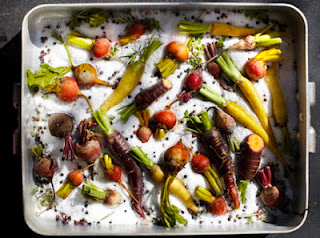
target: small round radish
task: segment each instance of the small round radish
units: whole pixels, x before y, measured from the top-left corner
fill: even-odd
[[[153,120],[158,123],[160,123],[164,125],[169,129],[173,128],[177,121],[177,118],[174,112],[173,112],[169,109],[166,109],[159,111],[154,115]]]
[[[93,46],[92,51],[93,56],[99,59],[101,59],[107,57],[110,53],[111,48],[111,44],[109,40],[106,38],[100,38],[96,40]]]
[[[192,169],[197,173],[204,173],[210,165],[210,161],[209,158],[201,154],[194,154],[192,159],[191,162]]]
[[[223,215],[227,213],[227,204],[225,200],[222,196],[216,196],[215,200],[212,203],[208,204],[207,209],[211,214],[216,215]]]
[[[128,31],[128,35],[133,36],[137,39],[141,37],[140,36],[144,34],[147,28],[144,24],[138,22],[131,24],[128,28],[127,33]]]
[[[259,61],[252,59],[251,59],[247,61],[244,66],[244,70],[246,74],[250,80],[256,81],[264,77],[266,73],[266,69],[265,62],[263,61]]]
[[[81,185],[84,180],[83,172],[80,170],[74,170],[69,173],[68,178],[73,185],[76,186],[77,186]]]
[[[203,83],[202,69],[200,68],[197,69],[192,71],[185,79],[183,84],[185,89],[189,91],[194,90],[200,90],[201,87]]]
[[[39,158],[35,164],[34,171],[42,177],[48,178],[52,178],[54,173],[55,173],[56,169],[56,163],[51,158],[45,157],[41,157],[43,158]]]
[[[186,45],[178,41],[173,41],[167,45],[165,49],[166,49],[167,53],[176,59],[182,62],[184,62],[188,60],[189,56],[189,50]]]
[[[142,143],[144,143],[148,142],[152,134],[152,133],[151,129],[145,126],[141,126],[137,131],[137,136]]]

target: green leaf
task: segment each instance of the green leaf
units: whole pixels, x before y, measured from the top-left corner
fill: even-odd
[[[39,69],[36,70],[35,74],[33,74],[28,68],[27,73],[27,77],[28,85],[29,87],[36,86],[40,86],[40,87],[49,91],[54,91],[57,86],[58,82],[58,80],[66,74],[71,71],[71,69],[67,67],[60,67],[54,68],[50,66],[47,64],[42,64]]]
[[[76,12],[78,13],[73,14],[70,20],[69,28],[72,30],[81,25],[82,22],[88,23],[91,29],[92,28],[96,28],[103,24],[110,16],[109,14],[102,11],[89,11],[83,10],[85,11]]]

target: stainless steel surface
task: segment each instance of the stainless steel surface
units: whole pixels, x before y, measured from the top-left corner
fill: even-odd
[[[39,6],[31,10],[26,16],[23,22],[22,33],[22,123],[26,114],[30,109],[24,99],[28,92],[24,71],[31,65],[28,60],[29,54],[28,47],[35,42],[35,34],[37,31],[37,24],[45,14],[46,17],[63,17],[74,11],[90,8],[114,9],[118,10],[130,8],[142,8],[191,9],[195,8],[208,9],[213,9],[218,6],[221,9],[269,9],[280,14],[285,14],[292,19],[292,24],[296,24],[297,48],[297,65],[299,65],[297,73],[297,78],[299,86],[299,96],[300,100],[299,109],[302,115],[299,125],[300,141],[299,147],[300,157],[297,163],[296,169],[297,177],[293,179],[296,186],[296,193],[301,195],[294,201],[301,212],[308,207],[308,192],[309,184],[308,180],[309,166],[309,152],[315,152],[315,133],[313,129],[310,125],[310,106],[314,101],[315,91],[313,85],[308,83],[308,36],[306,19],[302,13],[296,8],[290,5],[284,4],[250,4],[241,3],[237,4],[233,3],[174,3],[170,4],[164,3],[143,3],[133,4],[134,3],[123,4],[111,3],[113,4],[73,4],[55,5],[57,4]],[[146,225],[132,226],[126,226],[126,229],[116,226],[94,227],[69,226],[67,230],[63,225],[56,225],[54,227],[39,217],[35,217],[28,205],[31,201],[32,180],[30,175],[32,170],[32,167],[28,158],[29,154],[24,135],[24,129],[22,124],[22,152],[24,209],[25,219],[27,223],[35,232],[47,235],[49,234],[54,235],[125,235],[137,234],[142,235],[161,235],[218,234],[286,233],[298,229],[306,219],[307,211],[302,216],[294,215],[288,216],[288,219],[281,221],[277,224],[260,224],[237,227],[215,227],[216,229],[198,226],[175,229],[166,229],[162,227]]]

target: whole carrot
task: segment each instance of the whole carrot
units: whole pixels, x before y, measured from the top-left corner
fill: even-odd
[[[245,27],[233,26],[229,24],[223,23],[202,23],[189,21],[185,20],[181,20],[179,23],[178,27],[180,35],[181,34],[197,34],[208,33],[214,35],[235,36],[243,36],[252,35],[257,33],[261,31],[262,29],[249,28]]]
[[[232,81],[236,83],[248,101],[259,120],[262,126],[266,131],[269,135],[274,144],[276,144],[276,142],[271,125],[269,118],[264,108],[263,101],[252,82],[243,76],[226,53],[224,51],[216,61],[221,67],[224,72],[225,72]]]
[[[240,156],[239,167],[240,182],[238,184],[239,189],[242,202],[243,203],[245,202],[246,196],[246,192],[247,186],[250,180],[256,175],[260,162],[262,154],[264,150],[265,145],[263,140],[259,135],[255,134],[250,134],[245,140],[242,147],[242,151]]]
[[[130,64],[125,72],[116,88],[109,96],[100,107],[100,109],[105,109],[107,112],[111,108],[119,103],[125,99],[134,89],[142,77],[144,72],[145,66],[147,61],[154,51],[156,51],[161,44],[162,44],[160,40],[154,39],[146,48],[141,55],[140,59]]]
[[[287,108],[285,97],[278,80],[277,75],[278,64],[276,63],[272,63],[270,67],[267,70],[266,75],[264,79],[270,91],[272,99],[272,106],[274,118],[277,124],[281,127],[282,131],[282,151],[286,153],[288,153],[291,151],[292,141],[289,134],[287,126],[288,119]]]
[[[283,165],[288,173],[290,173],[289,168],[283,156],[278,149],[274,141],[262,126],[251,116],[241,107],[236,103],[228,100],[224,98],[206,85],[202,85],[204,86],[199,91],[201,95],[202,95],[217,105],[221,108],[227,113],[231,115],[234,119],[253,132],[261,136],[265,143],[268,147],[276,156]]]
[[[141,169],[136,163],[133,158],[129,155],[130,147],[124,137],[117,131],[113,129],[110,123],[109,119],[107,115],[106,110],[101,109],[94,112],[93,114],[101,130],[105,133],[106,137],[106,142],[115,153],[119,159],[125,170],[128,176],[129,183],[132,193],[135,198],[133,201],[133,206],[136,212],[145,220],[145,216],[143,210],[141,206],[144,187]]]
[[[165,93],[172,88],[172,85],[169,80],[165,79],[162,79],[162,80],[158,82],[150,87],[143,90],[139,93],[136,96],[134,102],[122,108],[119,114],[121,114],[121,118],[125,123],[130,117],[130,116],[138,111],[144,110],[148,108],[154,101]]]
[[[208,115],[206,111],[202,111],[200,114],[191,116],[188,120],[188,124],[191,130],[197,133],[202,134],[201,138],[204,145],[211,151],[215,153],[218,159],[216,162],[218,163],[218,167],[220,167],[221,175],[223,176],[226,189],[233,202],[235,209],[238,209],[240,206],[240,200],[234,177],[234,168],[232,159],[229,152],[228,148],[223,139],[218,129],[213,126],[212,125]]]

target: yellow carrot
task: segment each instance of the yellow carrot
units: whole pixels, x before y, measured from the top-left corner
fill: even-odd
[[[202,23],[194,22],[183,20],[181,20],[178,25],[179,33],[184,34],[194,34],[209,33],[213,35],[218,35],[233,36],[237,37],[240,36],[244,36],[257,34],[257,33],[262,31],[262,29],[258,29],[243,27],[233,26],[229,24],[223,23]]]
[[[243,76],[226,53],[224,51],[220,57],[216,60],[223,70],[233,82],[235,82],[242,92],[248,101],[259,120],[262,126],[266,131],[269,135],[274,144],[276,144],[276,142],[268,116],[264,108],[263,101],[252,82]]]
[[[127,69],[116,88],[109,96],[105,101],[100,107],[100,109],[104,109],[108,111],[108,110],[122,101],[131,93],[138,83],[142,77],[144,72],[145,66],[147,61],[153,52],[162,44],[160,40],[154,39],[148,46],[144,51],[142,55],[139,60],[129,65]]]
[[[231,115],[234,119],[250,130],[254,133],[259,135],[264,141],[266,145],[271,151],[279,160],[283,165],[289,174],[289,168],[284,158],[278,149],[275,142],[262,126],[241,107],[237,104],[224,98],[220,95],[204,84],[203,87],[199,90],[200,94],[219,106],[227,113]]]
[[[291,149],[292,141],[289,134],[287,127],[288,118],[286,100],[285,101],[285,96],[282,90],[278,80],[277,78],[277,74],[278,64],[276,63],[272,63],[270,67],[267,70],[266,75],[264,79],[270,91],[272,99],[272,106],[274,118],[276,122],[282,129],[282,151],[286,153],[289,153]]]
[[[167,176],[158,164],[152,162],[150,158],[138,147],[137,146],[132,148],[130,152],[129,151],[130,155],[148,168],[152,177],[157,183],[162,184],[165,182]],[[189,209],[198,214],[199,210],[194,201],[192,196],[185,186],[184,184],[179,178],[175,177],[169,187],[169,191],[182,201]]]

